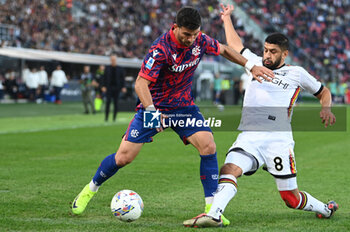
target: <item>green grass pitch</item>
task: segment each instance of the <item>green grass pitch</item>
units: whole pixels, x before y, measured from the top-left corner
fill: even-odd
[[[144,146],[136,160],[130,165],[122,169],[102,186],[82,216],[72,216],[70,208],[72,200],[91,179],[101,160],[107,155],[115,152],[133,114],[121,112],[116,123],[103,123],[103,114],[89,115],[82,115],[82,104],[71,103],[60,105],[33,105],[0,105],[0,231],[195,231],[199,229],[183,228],[182,221],[201,213],[204,208],[203,190],[199,178],[199,157],[196,150],[190,146],[185,146],[174,132],[164,132],[154,137],[154,142]],[[231,226],[221,229],[204,229],[206,231],[350,231],[350,183],[350,158],[349,109],[348,107],[347,130],[327,132],[322,131],[306,132],[299,131],[294,133],[299,188],[308,192],[324,202],[334,199],[339,203],[340,208],[331,220],[318,220],[313,213],[288,209],[281,200],[273,179],[269,174],[262,170],[250,177],[243,177],[238,180],[239,189],[237,195],[226,208],[225,216],[231,220]],[[117,220],[110,211],[110,202],[114,194],[123,189],[132,189],[141,195],[145,205],[144,212],[140,219],[131,223],[124,223]],[[226,152],[239,132],[218,132],[214,133],[218,153],[219,167],[223,164]],[[230,109],[225,109],[225,114],[231,114]]]

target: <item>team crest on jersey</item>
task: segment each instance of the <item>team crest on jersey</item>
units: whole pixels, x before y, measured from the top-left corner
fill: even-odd
[[[195,46],[192,50],[192,54],[195,56],[198,56],[200,53],[200,47],[199,46]]]

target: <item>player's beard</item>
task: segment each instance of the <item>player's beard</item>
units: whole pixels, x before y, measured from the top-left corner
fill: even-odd
[[[281,64],[282,56],[280,56],[275,60],[277,61],[270,63],[272,64],[266,64],[266,60],[268,59],[264,59],[263,61],[263,65],[268,68],[272,70],[277,69]]]

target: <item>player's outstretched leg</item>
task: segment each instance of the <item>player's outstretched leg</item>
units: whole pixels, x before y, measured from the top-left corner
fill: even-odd
[[[311,211],[316,212],[316,216],[319,218],[330,218],[339,207],[339,206],[336,202],[332,201],[331,201],[327,204],[324,203],[315,198],[311,195],[308,193],[304,191],[302,191],[295,193],[295,189],[291,191],[280,191],[281,196],[282,198],[285,202],[287,206],[291,208],[296,209],[307,211]]]
[[[194,218],[184,221],[183,225],[184,224],[185,227],[206,228],[209,227],[223,227],[223,223],[221,219],[215,219],[212,217],[207,215],[207,214],[204,213],[199,215]]]
[[[105,158],[101,163],[99,167],[96,172],[96,173],[91,182],[84,187],[84,188],[77,196],[74,200],[72,204],[72,212],[75,214],[82,214],[85,209],[87,205],[92,198],[96,193],[100,185],[116,173],[119,169],[119,168],[116,163],[115,158],[116,153],[113,153]]]
[[[320,213],[316,213],[316,217],[320,218],[320,219],[324,218],[328,219],[331,218],[334,213],[339,207],[339,206],[335,201],[331,201],[327,203],[327,207],[331,212],[331,214],[329,215],[324,215]]]
[[[217,179],[218,173],[217,156],[216,151],[214,154],[206,155],[201,155],[200,172],[201,181],[203,186],[206,200],[205,213],[208,213],[212,205],[213,195],[213,193],[217,190],[218,184]],[[228,226],[231,222],[222,215],[222,219],[223,223],[224,226]]]
[[[220,227],[229,225],[230,222],[226,219],[229,223],[225,225],[222,213],[229,202],[233,198],[237,191],[236,178],[232,175],[226,174],[222,174],[224,175],[220,175],[219,184],[216,193],[214,197],[213,204],[206,208],[207,213],[198,215],[197,217],[184,221],[183,225],[187,227]]]

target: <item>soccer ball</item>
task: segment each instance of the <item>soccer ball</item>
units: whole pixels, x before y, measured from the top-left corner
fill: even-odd
[[[143,211],[144,205],[142,200],[140,196],[135,192],[131,190],[122,190],[115,194],[111,202],[111,210],[114,216],[118,218],[119,220],[127,222],[131,222],[137,220],[141,215]]]

